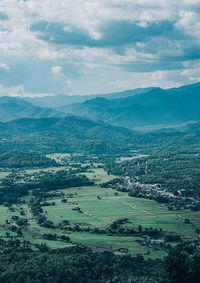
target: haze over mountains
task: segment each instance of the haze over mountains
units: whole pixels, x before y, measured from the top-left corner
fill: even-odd
[[[198,122],[200,119],[200,84],[197,84],[175,89],[164,90],[160,88],[154,88],[146,92],[122,98],[109,100],[109,99],[100,97],[80,103],[73,104],[58,108],[62,112],[75,114],[96,120],[102,120],[112,124],[134,128],[133,127],[152,125],[170,125],[182,123],[193,120]]]
[[[20,98],[16,97],[11,97],[3,96],[5,97],[0,97],[0,121],[3,122],[10,121],[15,119],[26,118],[38,118],[57,117],[61,117],[65,116],[64,114],[58,111],[53,109],[36,106]]]
[[[69,95],[59,94],[54,96],[34,97],[33,98],[27,97],[23,98],[26,100],[37,106],[54,108],[57,107],[63,107],[61,106],[72,104],[72,103],[83,102],[87,100],[93,99],[97,97],[104,97],[108,99],[122,98],[124,97],[131,96],[135,94],[138,94],[147,92],[147,91],[153,89],[151,88],[138,88],[140,89],[128,90],[120,92],[116,92],[105,94],[101,94],[81,95]]]
[[[0,97],[0,121],[4,122],[22,118],[43,118],[54,117],[61,118],[70,115],[80,116],[91,119],[95,121],[103,121],[113,125],[127,127],[131,128],[149,126],[171,126],[177,124],[181,124],[190,121],[200,121],[200,83],[165,90],[160,88],[151,88],[131,90],[115,93],[94,95],[76,96],[61,95],[31,98],[27,98],[23,99],[19,97]]]

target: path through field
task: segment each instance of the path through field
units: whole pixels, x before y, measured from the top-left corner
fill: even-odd
[[[88,216],[101,221],[108,223],[113,223],[113,221],[108,221],[97,217],[92,214],[90,214],[85,211],[81,209],[80,210],[80,211]]]
[[[137,207],[136,205],[132,205],[124,201],[119,201],[122,203],[133,208],[134,209],[139,210],[147,214],[154,215],[156,215],[150,212],[148,212],[142,209],[138,208]]]

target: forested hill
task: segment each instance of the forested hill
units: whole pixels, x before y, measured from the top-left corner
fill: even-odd
[[[0,151],[0,168],[7,168],[5,169],[12,168],[10,169],[19,168],[37,168],[54,167],[58,165],[54,160],[36,153],[32,153],[17,151]]]
[[[96,122],[75,116],[68,116],[64,118],[24,119],[15,120],[5,123],[0,123],[0,150],[11,150],[32,151],[44,153],[67,152],[113,153],[117,153],[132,149],[142,149],[142,150],[155,148],[164,150],[168,147],[168,150],[177,150],[177,145],[179,146],[179,150],[187,148],[189,150],[199,145],[200,129],[200,123],[196,123],[177,128],[167,129],[156,131],[149,133],[143,133],[135,132],[126,128],[113,126],[103,122]]]
[[[33,119],[22,119],[0,124],[0,149],[6,150],[11,149],[27,151],[31,150],[45,153],[54,152],[68,152],[89,151],[93,153],[112,152],[117,152],[126,149],[129,138],[133,135],[133,131],[121,127],[117,127],[101,122],[94,122],[90,120],[73,116],[69,116],[61,119],[57,118]]]
[[[50,108],[45,108],[37,106],[34,105],[29,102],[26,101],[21,98],[3,96],[5,97],[0,97],[0,121],[3,122],[10,121],[14,119],[27,118],[36,118],[57,117],[61,117],[65,116],[64,114],[58,111],[54,110]]]

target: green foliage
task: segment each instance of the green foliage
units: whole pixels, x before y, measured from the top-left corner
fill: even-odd
[[[200,274],[200,254],[199,249],[198,249],[193,246],[179,246],[174,249],[170,251],[168,256],[164,259],[164,282],[171,283],[195,283],[199,282]]]
[[[115,256],[114,254],[106,252],[102,253],[94,253],[92,250],[77,246],[77,247],[60,250],[45,252],[45,250],[40,252],[28,252],[22,250],[17,252],[15,249],[6,252],[0,255],[0,281],[5,283],[10,282],[36,282],[40,283],[47,282],[64,282],[68,283],[79,282],[90,282],[133,282],[154,283],[158,282],[159,270],[160,266],[162,266],[161,261],[154,261],[152,260],[146,261],[140,256],[136,257],[126,256]]]
[[[55,191],[59,189],[82,186],[88,186],[93,185],[93,182],[88,179],[85,175],[76,175],[72,173],[64,171],[65,170],[61,170],[54,173],[49,172],[45,172],[31,175],[29,174],[24,174],[19,176],[15,174],[10,175],[2,180],[2,184],[3,188],[0,191],[0,204],[7,203],[13,204],[15,203],[19,203],[21,197],[28,195],[30,190],[35,190],[31,193],[36,196],[41,196],[49,191],[53,190]]]
[[[18,151],[5,151],[1,152],[0,153],[0,168],[13,168],[11,169],[17,168],[15,169],[22,168],[31,168],[35,167],[40,168],[51,167],[55,167],[58,165],[55,161],[51,159],[36,153],[30,153]]]
[[[0,124],[0,149],[5,150],[36,151],[41,153],[70,152],[83,152],[98,153],[107,152],[105,153],[121,152],[127,150],[127,143],[128,139],[133,133],[132,131],[121,127],[116,127],[100,122],[95,122],[82,118],[69,116],[62,119],[53,118],[43,119],[22,119],[13,121],[8,123]]]

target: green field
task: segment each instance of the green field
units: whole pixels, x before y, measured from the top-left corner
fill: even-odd
[[[92,172],[87,172],[81,173],[85,175],[90,179],[95,181],[95,184],[99,184],[98,185],[103,183],[106,182],[110,181],[118,177],[119,176],[112,175],[108,175],[106,171],[102,168],[94,168],[93,167]]]
[[[121,192],[116,192],[115,190],[103,188],[97,185],[92,187],[74,188],[62,190],[67,198],[67,202],[63,203],[61,198],[52,198],[47,201],[55,201],[55,206],[44,206],[43,210],[47,220],[51,220],[56,226],[64,220],[68,220],[71,226],[80,225],[78,227],[106,229],[114,221],[118,219],[127,218],[128,222],[123,226],[135,229],[140,225],[144,228],[149,227],[156,228],[171,233],[175,232],[181,236],[183,240],[191,240],[198,235],[194,232],[199,226],[199,222],[200,212],[193,212],[189,210],[175,211],[168,211],[168,208],[154,201],[145,199],[133,198],[129,197],[127,193]],[[59,248],[66,247],[72,244],[80,244],[89,246],[95,249],[116,251],[125,250],[133,255],[141,253],[145,256],[149,251],[152,258],[161,257],[165,255],[165,251],[154,246],[144,246],[140,243],[145,239],[140,236],[123,236],[117,235],[99,234],[87,232],[74,232],[62,231],[57,228],[53,229],[44,228],[39,226],[36,221],[31,215],[28,207],[25,203],[21,208],[25,212],[25,216],[28,220],[29,224],[23,234],[23,239],[28,240],[33,244],[39,243],[43,243],[52,248]],[[13,215],[19,215],[20,210],[19,206],[14,206],[14,212],[12,212],[6,207],[0,205],[0,235],[4,236],[6,232],[5,221],[10,220]],[[58,236],[65,235],[70,237],[72,243],[65,243],[59,240],[55,241],[47,240],[43,239],[42,235],[46,233],[58,234]],[[72,209],[78,206],[83,211],[81,213]],[[184,218],[190,219],[190,224],[184,223]]]
[[[0,172],[0,179],[2,179],[9,175],[11,173],[9,172]]]
[[[9,225],[13,225],[12,216],[15,215],[21,217],[19,213],[23,211],[23,215],[28,221],[28,225],[23,230],[23,235],[21,236],[15,232],[9,230],[10,234],[22,240],[29,240],[32,246],[44,243],[51,248],[61,248],[76,244],[86,245],[100,251],[105,250],[121,253],[127,252],[133,255],[139,254],[153,258],[162,257],[166,254],[166,250],[158,244],[154,244],[150,241],[146,245],[147,236],[140,234],[133,234],[131,235],[102,233],[94,232],[95,227],[101,231],[108,231],[111,224],[115,221],[121,219],[128,219],[121,227],[125,229],[132,229],[138,232],[138,226],[141,225],[143,230],[148,229],[160,229],[165,233],[172,235],[179,235],[183,241],[190,241],[198,237],[195,230],[200,227],[200,212],[195,212],[188,210],[169,211],[167,206],[152,200],[129,197],[127,192],[119,192],[110,188],[102,188],[100,185],[113,179],[119,177],[114,175],[108,175],[106,171],[102,168],[98,168],[93,164],[91,172],[83,172],[87,177],[94,181],[95,185],[90,187],[76,188],[70,188],[57,191],[64,193],[64,197],[67,201],[63,202],[61,197],[48,198],[46,201],[50,203],[54,202],[56,205],[43,206],[43,215],[54,224],[55,228],[46,228],[42,227],[37,223],[37,219],[31,213],[29,205],[29,201],[31,194],[22,198],[25,203],[20,205],[13,205],[12,210],[4,206],[0,206],[0,235],[6,239],[6,232],[8,231]],[[61,224],[63,220],[67,220],[72,230],[60,228],[59,223]],[[44,234],[58,235],[56,240],[44,239]],[[59,237],[63,235],[70,236],[71,243],[62,241]],[[68,170],[70,166],[65,167],[48,168],[44,170],[60,170],[64,169]],[[41,170],[26,170],[31,174]],[[80,230],[74,231],[72,229],[78,225]],[[190,220],[190,224],[184,223],[186,218]],[[171,241],[170,245],[175,245]]]
[[[180,235],[185,240],[189,240],[197,236],[195,230],[198,226],[199,222],[200,212],[182,211],[168,211],[167,207],[161,205],[154,201],[144,199],[132,198],[125,193],[119,192],[117,196],[115,191],[111,189],[107,189],[96,186],[97,187],[80,188],[75,188],[64,190],[65,194],[73,193],[75,197],[68,199],[67,203],[61,202],[61,199],[54,199],[56,206],[44,207],[44,210],[47,218],[57,224],[63,220],[68,220],[72,226],[73,225],[77,224],[81,227],[95,227],[103,229],[107,227],[115,220],[122,218],[127,218],[130,220],[126,225],[131,228],[137,228],[139,224],[145,227],[162,228],[163,231],[174,232]],[[71,240],[75,243],[79,243],[100,248],[110,249],[115,251],[119,249],[127,249],[132,254],[142,253],[144,254],[149,250],[151,253],[152,257],[161,256],[165,252],[151,248],[142,246],[136,241],[143,239],[136,237],[129,237],[101,235],[89,233],[75,232],[70,234]],[[84,213],[72,210],[72,209],[78,205]],[[184,217],[190,219],[191,223],[187,224],[183,222]],[[98,195],[102,199],[97,199]]]
[[[149,155],[139,154],[137,155],[136,155],[125,157],[116,158],[116,163],[120,163],[126,161],[130,161],[134,159],[139,159],[145,157],[147,157]]]
[[[107,189],[96,186],[97,187],[79,188],[80,189],[75,188],[64,190],[65,194],[74,193],[78,194],[69,201],[71,202],[78,203],[78,206],[89,215],[72,210],[76,205],[72,204],[62,203],[60,199],[54,199],[57,205],[49,207],[45,207],[45,211],[47,211],[47,217],[57,223],[63,218],[71,221],[86,222],[96,227],[104,228],[115,220],[117,219],[126,217],[130,219],[131,223],[134,227],[141,225],[145,227],[162,228],[169,231],[175,231],[185,237],[194,237],[195,233],[194,230],[198,227],[200,212],[182,211],[168,211],[167,207],[161,205],[155,201],[129,197],[126,193],[118,192],[117,196],[115,191],[111,189]],[[188,218],[191,220],[191,224],[185,224],[183,220],[184,218]],[[101,200],[97,199],[97,195],[101,197]]]

